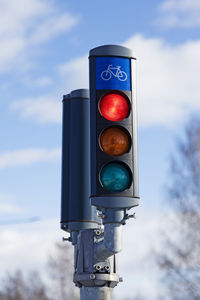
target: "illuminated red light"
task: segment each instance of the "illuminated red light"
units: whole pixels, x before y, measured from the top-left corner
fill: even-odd
[[[128,101],[125,97],[118,94],[112,93],[111,93],[102,97],[99,104],[99,110],[102,116],[108,120],[113,121],[120,121],[127,117],[128,113],[129,115],[130,106]]]

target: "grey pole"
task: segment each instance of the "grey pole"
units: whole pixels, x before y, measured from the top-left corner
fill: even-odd
[[[121,281],[118,274],[117,253],[121,251],[122,247],[122,224],[115,222],[117,223],[108,223],[104,225],[104,228],[100,229],[95,229],[81,230],[78,235],[76,248],[74,281],[76,286],[80,287],[80,300],[113,300],[113,288]]]
[[[105,287],[82,287],[81,290],[80,295],[80,299],[83,300],[113,300],[113,288]]]

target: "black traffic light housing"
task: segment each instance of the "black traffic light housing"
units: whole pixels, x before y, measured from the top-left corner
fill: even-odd
[[[99,208],[130,208],[139,205],[138,184],[137,155],[137,133],[136,110],[136,96],[135,73],[135,57],[132,51],[126,47],[115,45],[107,45],[92,49],[89,56],[90,68],[90,129],[91,151],[91,204]],[[111,127],[120,128],[126,132],[129,138],[130,144],[127,151],[121,155],[115,156],[106,154],[100,144],[100,138],[103,131]],[[106,166],[113,163],[124,166],[129,175],[129,182],[125,188],[119,191],[115,190],[110,190],[102,184],[102,169]],[[121,120],[109,120],[104,117],[100,108],[102,99],[109,94],[114,100],[113,110],[115,109],[116,95],[122,96],[127,102],[129,106],[129,110],[125,118]],[[113,168],[111,168],[110,173],[117,181],[115,174],[113,175]],[[108,172],[105,175],[105,183],[107,179]],[[110,111],[112,112],[112,106]]]
[[[61,206],[61,228],[66,231],[71,232],[86,229],[91,229],[98,228],[99,221],[96,215],[96,208],[92,205],[89,197],[90,189],[90,134],[89,136],[90,128],[90,112],[89,91],[86,89],[79,89],[73,91],[63,97],[63,121],[62,144],[62,183]]]

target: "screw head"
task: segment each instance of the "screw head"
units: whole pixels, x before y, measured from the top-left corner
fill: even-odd
[[[90,279],[93,280],[95,279],[95,274],[90,274]]]
[[[100,230],[96,230],[95,233],[98,237],[101,233],[101,231]]]
[[[99,217],[103,219],[104,217],[105,219],[105,216],[103,212],[99,211],[97,211],[97,217]]]

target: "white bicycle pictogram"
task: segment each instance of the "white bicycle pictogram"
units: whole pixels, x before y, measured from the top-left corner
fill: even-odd
[[[121,66],[119,66],[113,67],[112,65],[108,65],[108,66],[107,70],[105,70],[101,73],[101,77],[102,79],[107,81],[111,79],[112,75],[115,77],[116,77],[121,81],[125,81],[127,80],[127,76],[126,72],[122,71],[121,70]]]

